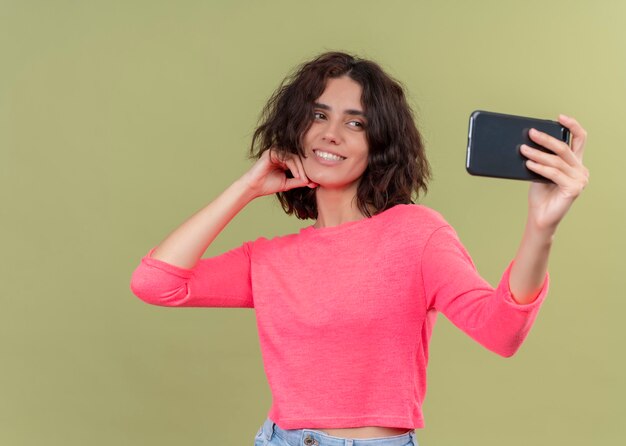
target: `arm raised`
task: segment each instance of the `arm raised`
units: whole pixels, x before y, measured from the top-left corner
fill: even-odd
[[[232,184],[211,203],[197,212],[166,237],[156,248],[152,253],[152,257],[182,268],[193,268],[211,243],[229,222],[251,201],[257,197],[304,186],[313,187],[318,185],[309,181],[305,174],[300,158],[294,154],[285,158],[281,158],[276,151],[267,150],[246,173]],[[287,178],[286,169],[292,170],[294,178]]]

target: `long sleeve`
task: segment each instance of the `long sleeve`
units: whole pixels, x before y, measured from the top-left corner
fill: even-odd
[[[495,289],[479,275],[470,255],[460,241],[456,232],[449,224],[434,230],[425,246],[422,267],[422,276],[427,307],[440,311],[456,326],[487,349],[505,357],[509,357],[515,354],[528,334],[547,294],[549,286],[549,275],[547,272],[543,286],[536,300],[527,305],[519,304],[513,299],[509,286],[509,276],[514,260],[509,263]]]
[[[193,269],[182,268],[151,257],[154,247],[144,256],[132,275],[130,286],[132,292],[144,302],[158,306],[175,307],[217,307],[240,308],[254,308],[251,283],[250,266],[250,242],[245,242],[240,246],[217,256],[200,259]]]

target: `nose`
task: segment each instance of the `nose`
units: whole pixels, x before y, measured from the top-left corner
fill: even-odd
[[[327,142],[331,142],[337,145],[340,141],[340,131],[338,127],[341,124],[336,122],[334,123],[329,120],[326,124],[323,134],[322,139]]]

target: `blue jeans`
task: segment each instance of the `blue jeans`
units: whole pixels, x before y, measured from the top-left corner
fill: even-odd
[[[254,446],[419,446],[414,431],[399,435],[369,439],[358,439],[344,438],[327,435],[321,431],[312,429],[282,429],[268,417],[258,431],[255,440]]]

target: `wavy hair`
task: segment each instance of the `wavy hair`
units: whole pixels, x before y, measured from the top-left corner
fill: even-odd
[[[333,51],[321,54],[296,68],[294,72],[286,77],[265,105],[261,114],[260,123],[253,135],[248,159],[259,159],[265,150],[271,149],[283,154],[290,153],[305,157],[302,140],[313,121],[314,102],[323,93],[328,79],[346,75],[361,85],[364,111],[368,124],[365,129],[368,146],[368,165],[359,181],[356,197],[359,210],[366,216],[370,217],[396,205],[414,203],[412,196],[419,197],[420,191],[427,192],[427,184],[431,177],[430,166],[425,156],[425,150],[422,137],[415,124],[413,113],[407,102],[402,84],[386,73],[377,63],[345,53]],[[275,193],[283,209],[288,215],[295,214],[300,219],[317,219],[316,189],[305,186]],[[291,172],[286,171],[287,177],[292,178]]]

